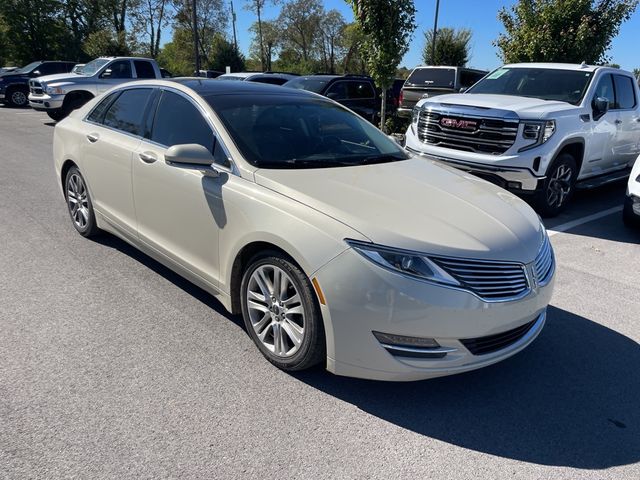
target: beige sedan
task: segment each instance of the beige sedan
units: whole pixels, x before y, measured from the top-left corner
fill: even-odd
[[[74,228],[86,237],[105,231],[119,236],[214,295],[232,313],[242,313],[249,334],[268,361],[285,370],[300,370],[323,362],[332,373],[373,379],[416,380],[461,372],[492,364],[519,352],[534,340],[544,325],[554,279],[554,257],[546,233],[536,214],[522,200],[484,181],[423,158],[413,158],[367,122],[333,101],[308,92],[254,83],[185,79],[176,81],[151,81],[122,85],[93,100],[56,126],[54,138],[55,168]]]

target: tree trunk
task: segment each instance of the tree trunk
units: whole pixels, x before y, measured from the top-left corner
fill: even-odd
[[[265,53],[264,48],[262,31],[261,24],[261,18],[260,7],[259,3],[255,6],[257,6],[257,12],[258,26],[260,41],[260,50],[261,66],[261,70],[265,72]]]

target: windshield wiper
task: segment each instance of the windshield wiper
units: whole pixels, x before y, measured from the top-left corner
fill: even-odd
[[[379,155],[367,156],[361,159],[359,163],[363,165],[380,163],[384,163],[404,160],[408,159],[405,157],[399,157],[394,155],[386,154],[381,154]]]

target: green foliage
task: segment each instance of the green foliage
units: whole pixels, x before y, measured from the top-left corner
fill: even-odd
[[[422,55],[423,60],[426,65],[466,66],[470,56],[469,51],[472,34],[469,29],[461,29],[457,30],[447,27],[438,29],[436,36],[435,58],[431,58],[433,53],[433,29],[425,31],[425,44]]]
[[[238,52],[232,43],[226,40],[223,36],[219,34],[213,40],[211,52],[211,56],[207,65],[208,69],[210,69],[224,72],[226,67],[229,66],[232,72],[236,72],[245,70],[245,65],[244,56]]]
[[[416,27],[415,18],[415,7],[412,0],[347,0],[352,6],[357,23],[363,35],[364,40],[363,44],[364,48],[363,53],[370,73],[376,85],[383,89],[381,115],[381,125],[384,132],[386,117],[386,109],[385,92],[392,84],[398,66],[409,46],[409,42]]]
[[[158,62],[170,71],[177,76],[189,76],[193,75],[195,62],[194,57],[193,36],[191,30],[184,28],[176,28],[173,32],[173,36],[171,41],[165,44],[158,56]]]
[[[115,34],[112,30],[107,29],[103,29],[89,34],[83,46],[83,48],[89,57],[94,58],[102,56],[122,56],[131,55],[131,50],[127,44],[125,31],[119,34]]]
[[[606,53],[623,22],[628,20],[637,7],[638,0],[520,0],[510,8],[503,7],[497,16],[507,30],[494,43],[501,51],[500,56],[506,63],[523,62],[538,62],[599,63],[608,61]]]
[[[633,73],[637,80],[640,82],[640,68],[635,68],[633,71]]]

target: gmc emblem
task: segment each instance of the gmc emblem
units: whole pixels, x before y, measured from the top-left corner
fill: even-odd
[[[474,129],[478,126],[476,121],[450,118],[445,118],[440,119],[440,124],[445,127],[459,129]]]

